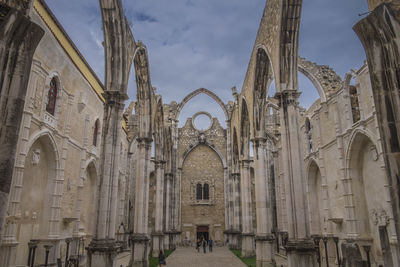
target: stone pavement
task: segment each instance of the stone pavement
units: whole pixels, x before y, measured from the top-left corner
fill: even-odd
[[[215,247],[212,253],[207,252],[205,255],[201,249],[199,253],[192,247],[183,247],[181,248],[177,248],[166,260],[168,267],[246,267],[246,265],[239,260],[227,247]]]

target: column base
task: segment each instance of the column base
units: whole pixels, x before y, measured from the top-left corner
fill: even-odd
[[[274,235],[269,234],[267,235],[258,235],[255,237],[256,243],[256,267],[271,267],[275,266],[274,253],[273,249],[275,239]]]
[[[13,243],[4,242],[0,247],[0,266],[12,266],[15,264],[16,250],[18,243],[19,242],[11,242]]]
[[[318,266],[316,258],[316,252],[314,242],[311,240],[288,240],[288,241],[285,247],[286,248],[288,263],[288,267],[314,267]]]
[[[167,250],[171,249],[170,248],[170,238],[171,240],[170,234],[169,232],[165,232],[165,236],[163,242],[163,247],[164,251]]]
[[[132,249],[131,260],[129,266],[132,267],[147,267],[148,265],[149,249],[149,237],[145,234],[134,234],[132,237]]]
[[[118,250],[118,246],[114,239],[103,239],[99,240],[93,239],[89,245],[87,249],[88,255],[88,267],[116,267],[116,262]]]
[[[238,250],[242,249],[241,248],[241,237],[240,239],[241,232],[237,230],[226,230],[225,233],[228,237],[227,244],[229,249]]]
[[[163,246],[164,244],[164,234],[161,232],[155,232],[157,233],[152,233],[152,257],[158,257],[159,255],[160,250],[164,250]]]
[[[252,233],[242,233],[241,238],[241,247],[242,257],[251,257],[255,255],[254,242],[254,234]]]

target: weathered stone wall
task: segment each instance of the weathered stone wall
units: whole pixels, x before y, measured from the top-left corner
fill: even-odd
[[[182,242],[187,236],[193,244],[196,240],[196,226],[201,225],[208,226],[210,235],[216,242],[220,243],[224,242],[225,215],[224,182],[224,171],[226,152],[226,134],[216,118],[213,119],[212,126],[207,130],[201,132],[192,126],[192,118],[189,118],[183,128],[179,129],[178,154],[182,169],[181,182],[181,200]],[[196,201],[196,183],[208,183],[210,187],[209,193],[211,198],[207,200]],[[204,139],[199,139],[200,133],[204,133]]]
[[[75,64],[35,9],[31,9],[30,17],[46,31],[35,53],[29,81],[17,151],[17,157],[11,192],[11,197],[3,246],[0,251],[0,265],[23,265],[27,264],[28,242],[32,239],[48,240],[53,246],[50,252],[50,262],[54,264],[57,257],[64,260],[66,247],[65,238],[84,236],[86,246],[90,241],[94,231],[100,152],[104,105],[103,100],[88,81],[80,66]],[[54,116],[47,112],[46,107],[51,78],[56,78],[58,89]],[[122,138],[122,153],[120,171],[121,177],[125,176],[127,148],[126,134],[121,126]],[[44,254],[43,244],[38,245],[35,264],[44,263]],[[96,120],[100,121],[95,145],[93,141]],[[3,258],[9,260],[7,263],[2,262]],[[102,90],[102,84],[97,81],[98,85]],[[15,255],[10,260],[8,255]]]
[[[372,95],[372,91],[369,76],[368,68],[365,64],[361,69],[353,74],[354,85],[357,89],[357,94],[359,101],[360,121],[353,122],[352,111],[349,96],[350,79],[343,83],[343,88],[327,99],[325,104],[318,100],[306,111],[301,115],[302,142],[304,154],[305,175],[307,183],[307,199],[311,230],[319,229],[320,233],[312,233],[324,236],[334,236],[339,238],[339,243],[346,242],[345,239],[354,239],[360,246],[367,245],[372,246],[370,255],[373,263],[383,264],[383,253],[380,242],[379,227],[381,220],[386,220],[390,241],[394,244],[396,237],[393,223],[389,222],[392,218],[387,179],[384,171],[385,167],[382,155],[382,151]],[[333,265],[335,259],[335,252],[333,239],[328,239],[329,259]],[[280,210],[279,229],[285,229],[283,209]],[[306,118],[310,120],[311,128],[310,135],[307,136],[305,122]],[[321,254],[324,262],[324,248],[321,241]],[[366,260],[365,252],[361,249],[364,260]],[[308,147],[310,140],[312,144],[312,150]],[[315,177],[315,167],[319,174]],[[280,198],[278,204],[285,200]]]

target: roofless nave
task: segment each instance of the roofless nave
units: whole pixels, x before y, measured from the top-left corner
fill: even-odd
[[[244,256],[256,256],[258,266],[274,266],[275,262],[282,262],[287,266],[399,266],[400,209],[398,177],[399,173],[399,106],[400,4],[396,1],[368,1],[371,13],[353,27],[367,53],[367,63],[358,70],[350,72],[342,79],[330,68],[298,57],[298,36],[302,0],[268,0],[264,12],[242,89],[238,92],[234,87],[232,101],[224,103],[211,91],[201,87],[179,102],[165,103],[152,89],[146,45],[134,39],[123,12],[121,1],[100,0],[103,24],[106,69],[105,86],[100,82],[43,0],[4,1],[0,2],[0,81],[1,89],[0,173],[0,224],[1,228],[0,266],[35,266],[46,263],[50,266],[115,266],[120,250],[130,251],[130,266],[148,266],[148,254],[157,256],[160,249],[173,249],[201,237],[214,239],[215,244],[241,250]],[[178,117],[185,104],[199,94],[206,94],[218,103],[225,114],[226,128],[205,109],[187,119],[183,127],[178,128]],[[318,91],[319,99],[307,110],[299,106],[298,70],[306,75]],[[136,71],[137,101],[125,108],[127,84],[131,66]],[[209,128],[201,129],[195,122],[200,115],[210,118]],[[273,98],[266,96],[272,82],[277,92]]]

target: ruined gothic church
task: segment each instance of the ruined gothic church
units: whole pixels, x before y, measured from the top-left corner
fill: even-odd
[[[130,266],[148,266],[149,255],[157,256],[160,251],[194,244],[198,238],[213,239],[216,245],[241,250],[242,256],[256,256],[257,267],[284,266],[294,267],[347,266],[400,267],[400,3],[396,0],[368,0],[370,13],[353,27],[362,43],[368,59],[363,66],[341,77],[330,67],[309,61],[298,55],[299,26],[301,17],[302,0],[267,0],[242,89],[232,88],[232,100],[225,104],[211,89],[199,88],[180,101],[165,103],[152,87],[146,45],[136,41],[127,22],[120,0],[99,0],[103,23],[106,70],[105,83],[101,82],[62,27],[44,0],[0,0],[0,266],[76,266],[103,267],[116,266],[118,254],[124,251],[130,252]],[[179,128],[178,117],[186,103],[199,94],[209,95],[221,108],[226,119],[222,123],[205,109],[191,116]],[[307,110],[299,105],[298,71],[303,73],[317,88],[319,97]],[[136,75],[137,102],[127,103],[127,85],[131,67]],[[207,128],[199,128],[195,122],[200,115],[211,120]],[[275,97],[267,97],[272,82],[276,89]]]

